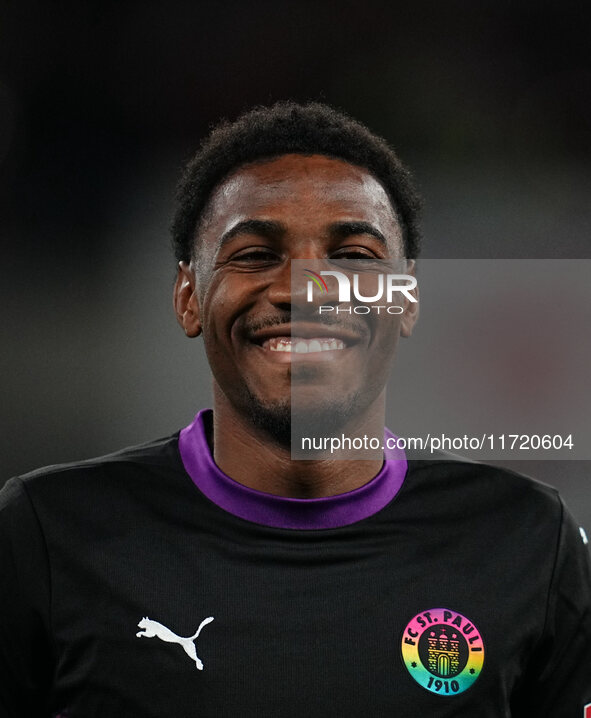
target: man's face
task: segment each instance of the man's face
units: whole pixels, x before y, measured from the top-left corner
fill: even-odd
[[[197,240],[196,258],[186,272],[194,282],[194,295],[207,353],[217,387],[237,410],[254,418],[267,413],[267,423],[285,422],[290,408],[296,404],[306,415],[345,418],[345,414],[365,409],[381,395],[399,335],[410,334],[413,320],[409,312],[403,316],[350,315],[343,313],[331,318],[318,314],[318,304],[307,303],[304,285],[291,287],[291,260],[403,259],[403,245],[400,227],[384,188],[369,172],[340,160],[320,156],[286,155],[263,163],[244,166],[222,182],[213,194]],[[324,298],[322,303],[330,303],[335,297]]]

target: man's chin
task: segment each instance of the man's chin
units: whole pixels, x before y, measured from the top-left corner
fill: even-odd
[[[265,402],[252,395],[249,398],[249,414],[253,425],[280,446],[289,450],[293,443],[299,446],[299,439],[304,436],[332,436],[341,432],[362,409],[358,395],[349,395],[322,402],[287,399],[273,402]]]
[[[284,448],[289,449],[291,444],[291,407],[289,401],[270,403],[265,403],[251,395],[248,408],[250,420],[256,429],[263,433],[275,443]]]

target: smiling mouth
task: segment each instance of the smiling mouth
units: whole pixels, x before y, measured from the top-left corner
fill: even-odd
[[[311,322],[293,322],[274,323],[247,333],[247,339],[260,356],[271,363],[281,365],[295,362],[324,363],[338,362],[344,360],[352,349],[365,343],[366,328],[360,324],[352,326],[322,324]]]
[[[293,336],[285,337],[273,337],[266,340],[261,344],[262,348],[274,352],[283,352],[299,354],[308,354],[343,350],[346,346],[344,342],[340,339],[332,337],[314,337],[308,338]]]

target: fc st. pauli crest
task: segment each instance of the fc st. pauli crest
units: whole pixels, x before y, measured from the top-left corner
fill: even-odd
[[[443,608],[434,608],[419,613],[410,621],[404,630],[401,645],[403,661],[411,676],[423,687],[433,693],[444,696],[457,695],[471,686],[479,676],[484,662],[484,647],[481,635],[474,623],[460,613]]]

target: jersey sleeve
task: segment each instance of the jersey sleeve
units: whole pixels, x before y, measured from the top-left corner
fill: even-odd
[[[591,702],[591,562],[586,537],[561,501],[562,518],[555,563],[548,596],[545,629],[529,666],[526,679],[519,694],[519,709],[514,715],[541,718],[577,718],[584,715],[584,707]]]
[[[50,715],[47,706],[52,673],[49,631],[50,577],[46,547],[38,520],[21,479],[11,479],[0,492],[0,718],[44,717]]]

